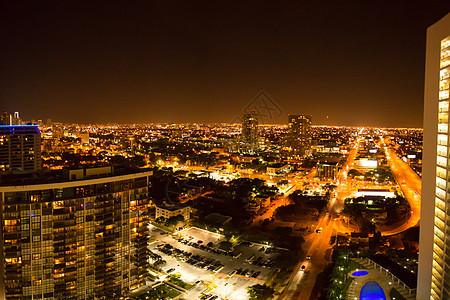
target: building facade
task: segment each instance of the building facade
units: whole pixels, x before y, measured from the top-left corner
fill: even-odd
[[[424,300],[431,299],[438,300],[450,299],[450,175],[449,112],[450,52],[450,13],[427,29],[427,35],[425,81],[424,128],[424,146],[421,213],[420,228],[420,242],[417,299]]]
[[[310,150],[311,146],[311,128],[312,116],[308,115],[288,115],[288,131],[287,144],[289,151],[289,155],[295,157],[301,157],[305,155]]]
[[[242,140],[244,148],[243,150],[246,152],[255,152],[258,148],[258,141],[259,137],[258,132],[258,122],[256,116],[252,113],[248,113],[244,115],[242,123]]]
[[[188,206],[167,205],[158,205],[156,206],[155,215],[155,219],[157,219],[160,217],[164,217],[162,218],[168,219],[168,218],[180,215],[187,221],[190,217],[190,207]]]
[[[12,115],[5,111],[2,111],[0,117],[0,125],[13,125],[12,122],[13,124],[12,117],[13,119]]]
[[[35,172],[41,169],[41,135],[37,125],[10,125],[0,125],[0,172],[15,173],[20,173]]]
[[[128,292],[145,284],[148,270],[148,209],[150,201],[148,194],[151,171],[99,178],[40,184],[0,187],[1,246],[0,299],[117,299]]]
[[[339,170],[337,162],[318,162],[317,165],[317,177],[323,180],[330,179],[334,180],[337,178],[338,170]]]

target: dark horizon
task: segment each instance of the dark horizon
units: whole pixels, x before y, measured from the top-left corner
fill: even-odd
[[[424,68],[426,29],[450,11],[450,1],[381,1],[369,3],[351,0],[344,3],[331,2],[322,5],[305,1],[286,1],[281,4],[269,1],[243,1],[230,3],[174,1],[164,2],[68,2],[53,4],[8,2],[1,5],[2,45],[0,52],[3,59],[1,71],[0,108],[10,112],[19,111],[23,119],[47,119],[71,123],[228,123],[236,120],[262,90],[270,97],[269,102],[278,109],[277,113],[266,119],[266,123],[287,124],[287,114],[310,114],[315,125],[373,126],[422,128]]]

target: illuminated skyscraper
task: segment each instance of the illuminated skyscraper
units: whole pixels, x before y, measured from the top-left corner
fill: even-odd
[[[13,124],[11,125],[21,125],[21,121],[19,116],[19,112],[14,112],[13,120]]]
[[[7,113],[9,112],[4,111],[3,110],[1,114],[0,125],[12,125],[12,118],[11,114]]]
[[[257,150],[258,146],[258,122],[256,117],[255,114],[251,113],[246,113],[248,114],[244,114],[244,117],[242,123],[242,140],[244,144],[244,150],[247,151],[253,152]]]
[[[289,155],[296,157],[301,157],[305,155],[310,149],[311,145],[311,127],[312,115],[289,115],[288,118],[289,125],[289,130],[287,140],[287,144],[289,151]]]
[[[450,72],[450,13],[427,30],[426,60],[424,120],[424,148],[420,234],[420,243],[417,300],[435,299],[444,300],[450,299],[450,162],[449,125],[449,94]]]
[[[0,125],[0,172],[19,173],[35,172],[41,169],[41,135],[37,125]]]

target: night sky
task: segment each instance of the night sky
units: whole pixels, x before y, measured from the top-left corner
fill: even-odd
[[[450,11],[450,0],[400,0],[273,1],[69,1],[41,2],[3,1],[0,5],[0,108],[10,112],[19,111],[24,119],[51,119],[55,121],[84,123],[229,122],[235,121],[262,90],[270,97],[270,103],[280,110],[265,122],[287,124],[287,114],[312,114],[314,124],[422,127],[424,66],[426,29]]]

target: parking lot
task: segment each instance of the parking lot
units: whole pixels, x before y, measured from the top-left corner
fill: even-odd
[[[268,274],[273,266],[275,258],[280,254],[280,250],[257,244],[242,242],[230,251],[219,250],[219,242],[225,241],[223,236],[196,228],[186,229],[174,235],[170,234],[150,225],[151,234],[157,238],[149,246],[150,250],[162,256],[167,263],[162,269],[167,272],[179,272],[183,281],[197,285],[182,296],[187,299],[193,299],[197,298],[207,291],[209,285],[217,286],[210,292],[224,299],[247,299],[247,286],[265,282]]]

